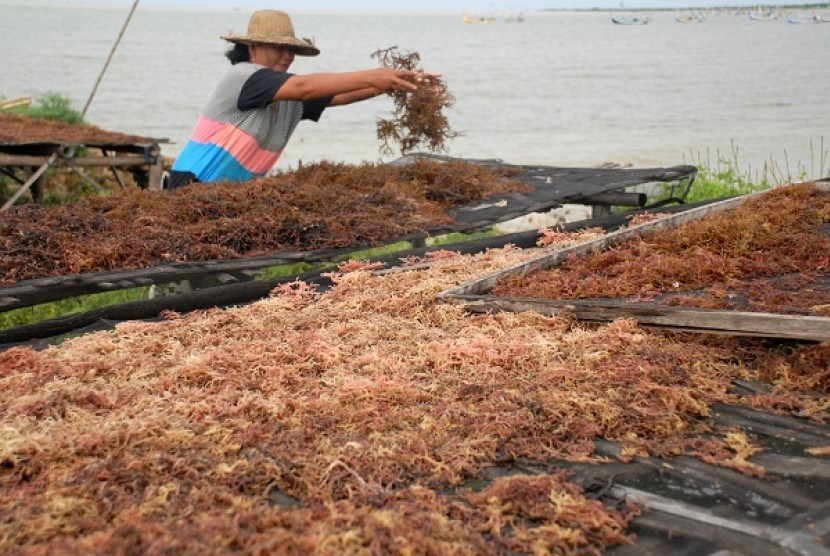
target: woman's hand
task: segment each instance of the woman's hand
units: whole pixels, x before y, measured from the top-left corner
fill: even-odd
[[[309,100],[331,96],[335,98],[330,105],[340,105],[366,99],[384,92],[405,91],[410,92],[418,90],[421,84],[430,83],[432,77],[441,76],[436,73],[427,73],[411,70],[403,70],[384,67],[375,69],[338,73],[316,73],[304,75],[294,75],[288,78],[275,94],[273,98],[274,102],[284,100]]]
[[[372,70],[369,81],[369,85],[383,91],[396,90],[413,91],[417,90],[426,77],[440,77],[441,74],[435,73],[425,73],[420,71],[408,70],[398,70],[385,67]]]

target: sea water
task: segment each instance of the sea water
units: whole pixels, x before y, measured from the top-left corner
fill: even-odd
[[[607,12],[525,12],[521,22],[511,13],[496,13],[492,23],[463,23],[461,13],[342,13],[301,12],[292,15],[298,36],[313,37],[323,54],[314,58],[298,57],[291,69],[297,73],[357,70],[378,67],[372,52],[392,47],[419,54],[424,70],[440,72],[457,102],[447,113],[451,126],[462,135],[449,142],[447,155],[469,158],[498,158],[510,163],[589,167],[605,163],[649,167],[694,163],[714,166],[721,157],[756,176],[765,163],[780,178],[823,177],[830,173],[830,24],[788,25],[784,18],[770,22],[751,21],[746,15],[712,14],[701,24],[675,23],[673,12],[653,12],[650,25],[614,26]],[[223,56],[228,44],[219,35],[246,31],[249,9],[138,7],[126,29],[86,113],[86,120],[107,130],[166,139],[162,154],[175,156],[183,146],[198,115],[228,63]],[[28,3],[0,0],[1,97],[10,98],[54,92],[68,97],[79,111],[86,103],[129,14],[129,6],[76,6],[70,3]],[[376,132],[377,119],[391,117],[391,99],[382,96],[356,105],[329,108],[318,123],[302,122],[275,169],[295,168],[299,163],[326,160],[351,163],[389,161],[400,154],[382,155]]]

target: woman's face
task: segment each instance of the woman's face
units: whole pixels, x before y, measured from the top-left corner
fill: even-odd
[[[250,45],[251,61],[277,71],[286,72],[293,62],[295,57],[295,53],[286,48],[277,45],[257,44]]]

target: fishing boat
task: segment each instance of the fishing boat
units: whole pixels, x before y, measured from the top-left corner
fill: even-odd
[[[495,21],[495,17],[475,16],[470,16],[465,13],[462,17],[462,23],[491,23]]]
[[[749,12],[749,16],[751,20],[758,21],[772,21],[778,19],[778,14],[770,10],[765,9],[759,5],[756,9]]]
[[[647,17],[629,16],[612,16],[612,23],[620,25],[643,25],[648,24],[652,19]]]
[[[684,13],[675,13],[675,20],[680,23],[699,23],[703,22],[705,18],[702,14],[697,14],[689,12]]]
[[[825,8],[823,12],[819,12],[816,8],[813,9],[813,14],[810,20],[815,23],[830,23],[830,3],[828,3]]]

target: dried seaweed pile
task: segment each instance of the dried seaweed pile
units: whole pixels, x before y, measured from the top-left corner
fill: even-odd
[[[605,507],[572,484],[561,471],[503,477],[478,492],[464,485],[494,463],[592,459],[594,438],[620,440],[625,455],[685,453],[753,473],[763,472],[745,460],[757,448],[742,431],[714,431],[707,419],[710,403],[742,401],[727,391],[733,378],[759,378],[775,385],[762,403],[817,419],[825,417],[828,403],[810,392],[818,361],[827,361],[829,346],[798,347],[785,354],[769,350],[761,343],[647,332],[628,320],[594,327],[531,313],[469,316],[457,305],[435,303],[436,293],[486,272],[531,258],[528,253],[509,248],[472,256],[436,253],[429,267],[379,275],[362,272],[333,275],[334,287],[322,295],[301,282],[280,288],[267,300],[241,308],[169,316],[163,323],[123,323],[115,331],[92,334],[40,352],[17,347],[0,354],[0,551],[30,553],[290,553],[455,553],[464,554],[595,553],[625,540],[625,528],[636,509]]]
[[[0,283],[7,284],[30,278],[116,269],[137,268],[168,262],[237,258],[280,252],[372,245],[407,234],[426,231],[450,224],[444,208],[480,200],[502,191],[526,189],[523,185],[502,178],[511,172],[489,169],[470,163],[423,160],[407,166],[333,164],[324,162],[245,183],[222,183],[189,187],[168,194],[132,189],[113,196],[88,198],[68,206],[21,206],[7,212],[0,222]]]
[[[492,291],[496,295],[550,299],[566,299],[631,296],[640,299],[658,299],[663,303],[704,308],[732,309],[830,316],[830,238],[825,231],[830,221],[830,195],[809,183],[772,190],[759,197],[747,200],[738,207],[681,226],[671,231],[629,241],[612,249],[570,259],[558,267],[503,279]]]
[[[393,154],[393,144],[399,147],[401,154],[406,154],[421,146],[433,152],[445,151],[447,141],[459,135],[451,128],[444,110],[453,107],[455,100],[444,81],[438,77],[423,72],[417,92],[395,91],[388,94],[394,99],[394,108],[390,119],[379,119],[377,123],[377,134],[382,143],[379,151],[385,154]],[[378,59],[382,66],[400,70],[424,71],[420,68],[420,55],[416,52],[402,52],[396,46],[391,48],[377,51],[371,56]]]
[[[142,144],[154,142],[156,139],[108,131],[92,125],[79,125],[43,118],[37,118],[0,112],[0,144],[16,145],[37,143],[78,145],[83,144],[97,145],[108,144]]]

